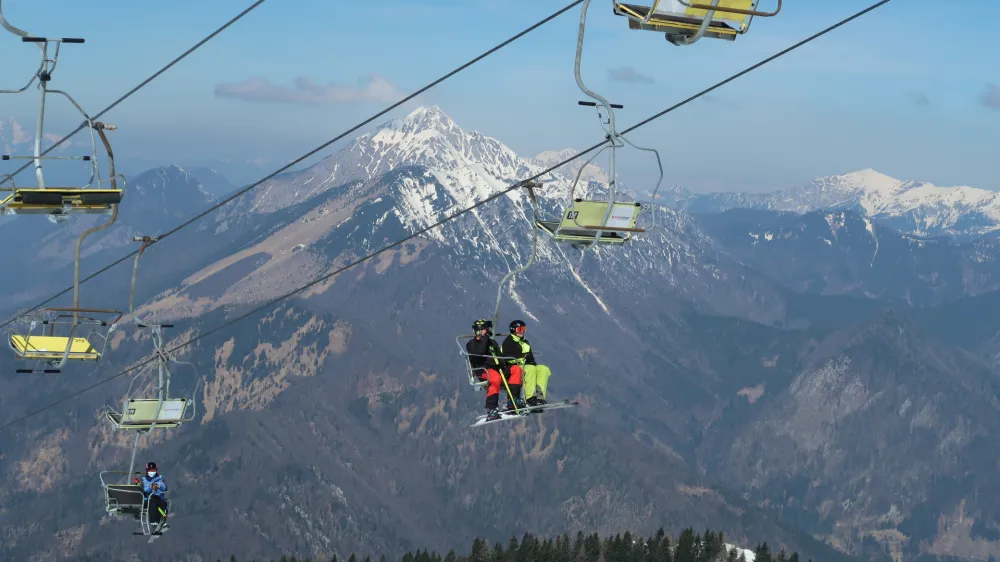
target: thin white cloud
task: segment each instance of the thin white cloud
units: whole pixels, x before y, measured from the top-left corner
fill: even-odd
[[[984,107],[1000,110],[1000,86],[989,82],[986,86],[986,90],[980,95],[979,100]]]
[[[332,83],[327,85],[321,85],[306,77],[300,77],[295,80],[292,88],[274,84],[262,77],[254,77],[241,82],[217,84],[214,93],[216,97],[239,99],[260,102],[309,104],[316,105],[369,101],[394,102],[405,95],[393,84],[376,73],[359,79],[358,86],[350,86]]]
[[[609,78],[614,81],[627,83],[654,84],[655,80],[650,76],[643,74],[631,67],[626,66],[608,69]]]

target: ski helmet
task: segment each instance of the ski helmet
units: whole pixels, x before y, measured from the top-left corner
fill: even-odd
[[[519,334],[524,332],[526,328],[525,322],[521,320],[515,320],[510,323],[509,328],[511,334]]]
[[[474,334],[478,335],[479,332],[484,329],[487,330],[487,335],[492,336],[492,328],[493,326],[492,321],[485,319],[479,319],[474,322],[472,326]]]

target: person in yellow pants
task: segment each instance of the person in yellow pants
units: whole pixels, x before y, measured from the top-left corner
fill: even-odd
[[[501,345],[501,356],[515,358],[509,360],[512,377],[516,376],[515,370],[520,371],[525,402],[529,406],[538,406],[546,404],[547,386],[551,371],[547,365],[538,365],[535,360],[528,340],[524,337],[526,330],[526,324],[521,320],[513,320],[509,326],[510,332]]]

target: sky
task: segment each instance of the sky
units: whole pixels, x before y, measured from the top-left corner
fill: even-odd
[[[631,141],[661,150],[668,183],[697,191],[760,191],[797,186],[815,177],[871,168],[898,178],[1000,190],[1000,36],[973,31],[968,20],[990,21],[1000,16],[1000,3],[977,0],[894,0],[859,19],[633,132]],[[239,183],[252,181],[304,153],[567,4],[570,0],[300,0],[293,2],[269,0],[110,112],[104,119],[119,126],[112,137],[119,166],[132,174],[162,164],[216,164]],[[661,33],[630,30],[624,17],[614,16],[607,0],[594,0],[588,16],[581,75],[587,86],[625,107],[615,113],[620,130],[645,118],[871,4],[866,0],[786,0],[778,17],[755,19],[748,33],[731,42],[706,39],[686,48],[668,44]],[[523,156],[567,148],[583,149],[604,138],[594,110],[576,105],[584,97],[572,74],[581,8],[576,7],[356,133],[351,138],[421,105],[438,105],[461,126],[497,138]],[[174,0],[170,2],[47,0],[2,0],[6,19],[34,35],[84,37],[86,44],[64,46],[51,86],[65,89],[94,114],[250,4],[250,0]],[[38,64],[38,49],[6,33],[0,35],[0,88],[21,87]],[[645,184],[655,180],[655,163],[646,152],[619,151],[619,172],[624,183]],[[0,97],[0,121],[11,116],[30,129],[38,98],[31,92]],[[68,105],[56,99],[47,113],[47,131],[63,135],[81,122]],[[777,0],[763,0],[762,9],[769,9]]]

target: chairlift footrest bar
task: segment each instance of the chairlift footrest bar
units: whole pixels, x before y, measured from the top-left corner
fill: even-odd
[[[586,101],[580,100],[582,101],[578,101],[578,105],[585,106],[596,107],[598,103],[590,101]],[[621,104],[615,104],[613,103],[609,105],[615,109],[622,109],[625,107]]]
[[[44,160],[61,160],[80,159],[84,161],[92,161],[92,155],[72,156],[46,156],[20,155],[4,154],[0,156],[0,160],[6,161],[15,160],[33,160],[37,159]]]
[[[65,43],[80,44],[86,43],[84,38],[59,38],[29,37],[22,37],[22,42],[31,43],[43,43],[53,41]]]

